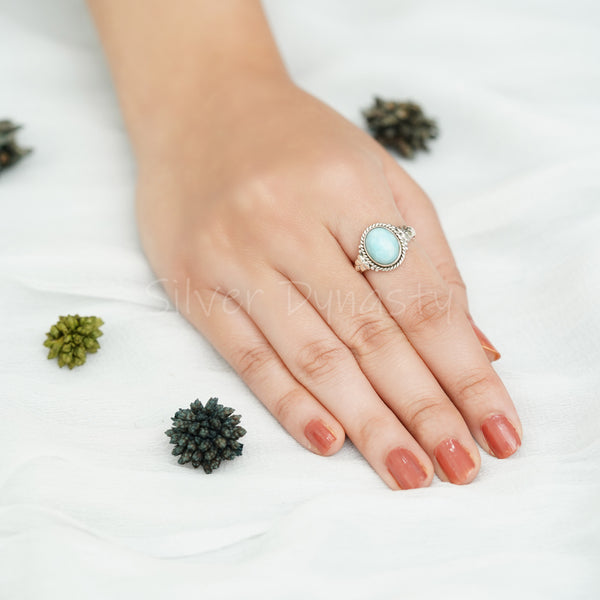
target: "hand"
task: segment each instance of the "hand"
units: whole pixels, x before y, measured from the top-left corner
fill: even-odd
[[[481,465],[477,445],[503,459],[520,446],[521,424],[508,393],[492,367],[470,322],[464,286],[433,208],[425,194],[377,143],[328,107],[295,86],[285,76],[229,80],[211,94],[179,116],[180,125],[167,133],[139,161],[138,210],[141,239],[151,264],[173,300],[189,285],[191,304],[177,307],[213,344],[284,427],[302,446],[325,456],[340,450],[346,434],[391,489],[428,486],[435,472],[443,480],[461,484],[472,481]],[[353,267],[361,232],[375,221],[415,227],[417,238],[410,242],[405,262],[395,271],[357,273]]]

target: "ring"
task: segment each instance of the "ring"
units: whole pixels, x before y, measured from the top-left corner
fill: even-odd
[[[355,262],[355,269],[361,273],[367,270],[382,271],[389,271],[398,267],[404,260],[408,247],[408,242],[415,237],[415,229],[409,226],[398,227],[390,224],[376,223],[371,225],[364,230],[360,239],[357,258]]]

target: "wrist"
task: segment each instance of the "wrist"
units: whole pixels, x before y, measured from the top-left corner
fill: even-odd
[[[288,77],[259,0],[237,0],[163,3],[159,0],[121,0],[114,2],[103,0],[88,0],[106,52],[126,123],[138,159],[148,145],[156,144],[154,129],[159,129],[159,140],[165,130],[185,126],[184,121],[190,117],[210,119],[211,110],[231,92],[245,94],[238,81],[251,86],[257,81],[284,80]]]
[[[217,137],[225,138],[232,136],[239,121],[256,118],[256,107],[275,100],[296,87],[285,69],[263,68],[237,70],[230,69],[220,77],[199,80],[189,79],[181,93],[164,95],[149,103],[142,110],[124,111],[136,158],[141,167],[148,165],[152,168],[158,164],[176,160],[182,147],[189,149],[192,143],[199,153],[210,153],[212,142]]]

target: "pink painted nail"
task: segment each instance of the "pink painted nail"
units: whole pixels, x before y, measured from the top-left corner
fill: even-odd
[[[493,362],[501,358],[501,354],[499,352],[490,341],[487,337],[477,326],[470,315],[467,316],[476,335],[490,362]]]
[[[486,419],[483,423],[481,427],[484,436],[493,454],[498,458],[506,458],[514,453],[521,446],[521,441],[518,434],[513,426],[504,415],[495,415]]]
[[[451,483],[458,484],[462,484],[466,482],[471,471],[475,468],[475,464],[472,458],[460,443],[455,439],[447,439],[439,444],[434,451],[435,457],[437,461]]]
[[[396,448],[390,451],[386,458],[385,464],[391,474],[402,489],[410,489],[423,487],[427,479],[427,473],[412,452],[403,448]]]
[[[324,425],[322,421],[314,419],[307,424],[304,431],[306,438],[322,453],[326,453],[337,439],[333,433]]]

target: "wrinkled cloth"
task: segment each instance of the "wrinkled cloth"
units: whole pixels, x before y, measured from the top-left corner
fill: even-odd
[[[599,349],[600,253],[600,6],[596,1],[354,0],[269,0],[265,7],[294,80],[359,125],[373,96],[415,100],[440,123],[441,135],[429,153],[401,163],[433,198],[469,289],[473,318],[504,355],[495,365],[517,404],[526,434],[518,454],[502,462],[483,453],[481,473],[471,485],[460,487],[435,480],[428,489],[392,493],[349,441],[335,457],[323,458],[306,451],[288,435],[205,340],[171,306],[144,258],[137,236],[134,211],[135,166],[101,49],[84,4],[76,1],[0,0],[0,114],[25,125],[18,138],[35,152],[0,176],[0,313],[2,321],[0,353],[0,596],[3,600],[212,598],[278,599],[333,598],[589,599],[600,597],[600,455]],[[210,475],[177,464],[165,432],[176,409],[215,395],[243,415],[244,454]],[[99,315],[105,322],[100,351],[71,372],[46,359],[43,335],[61,314]]]

